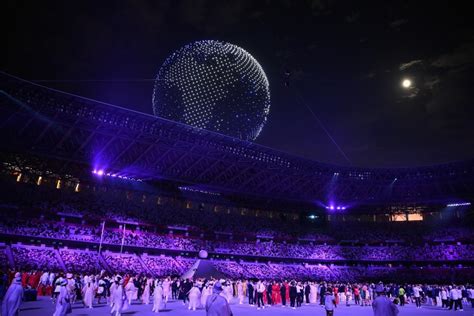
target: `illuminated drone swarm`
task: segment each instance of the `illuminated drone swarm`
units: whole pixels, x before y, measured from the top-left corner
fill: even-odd
[[[192,43],[181,48],[168,57],[160,69],[156,79],[153,94],[153,109],[155,115],[197,127],[218,132],[246,140],[254,140],[260,133],[267,119],[270,107],[270,97],[268,80],[260,64],[245,50],[232,44],[210,40],[205,40]]]

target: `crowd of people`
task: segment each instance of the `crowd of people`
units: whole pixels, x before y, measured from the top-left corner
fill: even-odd
[[[63,269],[58,260],[55,250],[51,248],[21,247],[12,247],[13,256],[15,261],[15,265],[21,267],[26,270],[41,269],[49,270],[58,271]]]
[[[207,300],[213,293],[222,296],[226,302],[222,308],[229,308],[228,304],[247,304],[258,309],[273,307],[288,307],[296,309],[304,305],[321,305],[327,309],[342,304],[347,306],[354,305],[365,307],[376,305],[376,298],[382,295],[391,300],[392,304],[401,308],[407,304],[413,304],[418,308],[425,306],[432,306],[442,309],[462,310],[466,307],[474,308],[474,286],[469,284],[416,284],[353,282],[344,282],[340,281],[330,282],[315,278],[311,280],[270,278],[268,274],[263,278],[215,279],[211,276],[185,279],[178,277],[154,277],[149,274],[119,273],[111,274],[103,270],[95,274],[83,274],[42,272],[38,271],[32,272],[15,273],[11,271],[2,277],[5,283],[16,287],[36,289],[41,296],[50,296],[56,306],[55,316],[60,315],[67,309],[71,308],[77,302],[84,308],[93,308],[98,305],[109,304],[113,315],[119,315],[133,303],[139,303],[150,306],[150,310],[157,312],[165,307],[170,300],[181,300],[188,309],[193,310],[206,307]],[[5,286],[0,294],[5,297],[4,302],[13,299],[5,294]],[[14,315],[6,312],[2,315]],[[327,300],[328,295],[332,301]]]
[[[319,279],[334,282],[338,280],[344,280],[348,282],[357,282],[361,280],[374,281],[378,280],[393,281],[397,280],[435,282],[456,282],[465,280],[474,279],[474,268],[467,266],[448,267],[444,266],[412,266],[371,264],[371,265],[319,264],[247,261],[238,259],[210,259],[213,267],[224,275],[234,279],[243,278],[255,278],[264,279],[270,277],[284,279],[298,279],[302,280]],[[197,259],[191,257],[162,255],[157,256],[144,253],[122,253],[107,251],[99,253],[95,250],[84,250],[64,248],[57,249],[45,246],[14,245],[0,248],[0,252],[5,256],[9,248],[12,256],[13,266],[9,264],[9,259],[5,259],[4,269],[13,269],[27,271],[69,271],[75,273],[96,273],[101,270],[112,271],[123,274],[148,274],[160,277],[171,275],[182,275],[191,268]]]
[[[365,223],[355,223],[342,227],[337,224],[315,228],[299,222],[242,215],[232,212],[187,208],[166,204],[142,205],[138,202],[120,199],[110,192],[99,198],[97,194],[90,200],[76,196],[52,198],[31,197],[32,206],[11,204],[17,216],[9,217],[6,211],[0,215],[0,234],[9,241],[0,245],[0,265],[4,272],[0,286],[0,295],[4,295],[7,286],[26,288],[36,289],[41,296],[50,296],[57,306],[56,316],[70,308],[69,303],[82,302],[87,309],[103,303],[110,304],[112,314],[118,315],[133,302],[141,302],[157,313],[171,299],[181,299],[191,311],[206,306],[207,298],[213,295],[213,290],[226,300],[218,305],[225,310],[229,304],[248,304],[257,308],[272,306],[288,306],[295,309],[305,304],[322,305],[329,311],[339,304],[373,306],[378,293],[390,300],[390,308],[407,304],[436,306],[442,308],[462,309],[469,301],[473,301],[473,289],[465,280],[474,280],[474,235],[472,230],[462,225],[437,229],[421,224],[414,226],[410,230],[391,224],[374,225]],[[212,266],[225,278],[216,280],[212,278],[179,279],[196,261],[196,254],[204,249],[212,255]],[[31,239],[41,240],[42,246],[26,245]],[[16,276],[12,271],[25,271]]]
[[[99,260],[98,254],[96,252],[77,250],[59,249],[59,254],[64,264],[67,271],[97,271],[101,270],[101,266]]]
[[[319,260],[386,261],[435,261],[474,260],[474,244],[447,244],[443,243],[415,245],[386,245],[382,246],[372,245],[363,246],[332,244],[298,243],[291,243],[271,241],[254,241],[210,240],[135,230],[124,230],[117,228],[106,228],[101,239],[101,225],[94,227],[72,223],[44,221],[39,220],[20,220],[1,222],[0,227],[0,233],[11,235],[16,235],[88,242],[97,244],[102,240],[104,244],[129,246],[158,249],[189,251],[197,251],[204,249],[214,253],[265,257],[274,258],[301,258]]]

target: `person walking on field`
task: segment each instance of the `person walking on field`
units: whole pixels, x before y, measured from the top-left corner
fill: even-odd
[[[372,304],[373,312],[374,312],[374,316],[397,316],[399,312],[398,307],[388,298],[387,298],[385,290],[382,284],[378,284],[376,288],[376,293],[378,294],[377,298],[375,298]]]
[[[398,292],[398,296],[400,301],[400,306],[404,306],[405,304],[405,290],[401,285]]]
[[[159,280],[155,280],[155,287],[153,293],[153,305],[152,312],[157,313],[159,312],[161,305],[163,301],[163,295],[164,291],[162,285],[162,284]]]
[[[15,277],[7,291],[3,299],[2,306],[2,315],[7,316],[17,316],[20,305],[22,301],[23,295],[23,288],[21,282],[21,278],[20,273],[15,273]]]
[[[336,304],[336,299],[331,288],[328,288],[325,294],[324,303],[326,304],[324,304],[326,312],[326,316],[332,316],[334,315],[334,311],[337,305]]]
[[[231,316],[233,315],[229,305],[225,297],[221,296],[220,294],[223,290],[221,283],[219,281],[214,284],[213,291],[212,295],[208,297],[205,307],[206,313],[207,316]]]

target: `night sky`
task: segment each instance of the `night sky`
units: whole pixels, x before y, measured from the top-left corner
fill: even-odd
[[[5,35],[0,70],[30,80],[50,80],[41,84],[151,114],[152,81],[158,70],[168,55],[189,42],[206,39],[213,39],[233,43],[247,50],[259,61],[269,78],[272,103],[268,122],[256,142],[260,144],[319,161],[344,165],[385,167],[427,165],[470,158],[474,158],[474,21],[468,3],[437,1],[256,1],[208,1],[204,0],[186,1],[169,0],[149,1],[2,1],[2,11]],[[415,85],[410,89],[401,88],[401,80],[409,77]],[[346,159],[320,125],[318,119],[346,155]]]

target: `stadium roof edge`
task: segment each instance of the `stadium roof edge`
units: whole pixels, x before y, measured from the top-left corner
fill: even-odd
[[[182,122],[174,121],[161,117],[155,116],[151,114],[137,111],[132,109],[101,101],[42,85],[30,80],[24,79],[0,70],[0,75],[1,75],[45,89],[58,93],[68,95],[80,99],[105,105],[122,111],[126,111],[149,117],[156,120],[161,120],[182,126],[186,128],[190,128],[202,133],[207,133],[228,139],[233,142],[237,142],[246,146],[256,147],[258,149],[280,154],[280,155],[287,156],[315,164],[319,164],[321,167],[349,170],[356,170],[360,172],[369,171],[406,171],[426,168],[427,169],[474,161],[474,157],[470,159],[464,160],[451,161],[440,163],[424,165],[414,166],[379,167],[365,167],[354,165],[350,166],[346,165],[340,165],[331,163],[327,163],[304,157],[278,149],[272,148],[268,146],[236,138],[220,133],[188,125]]]

